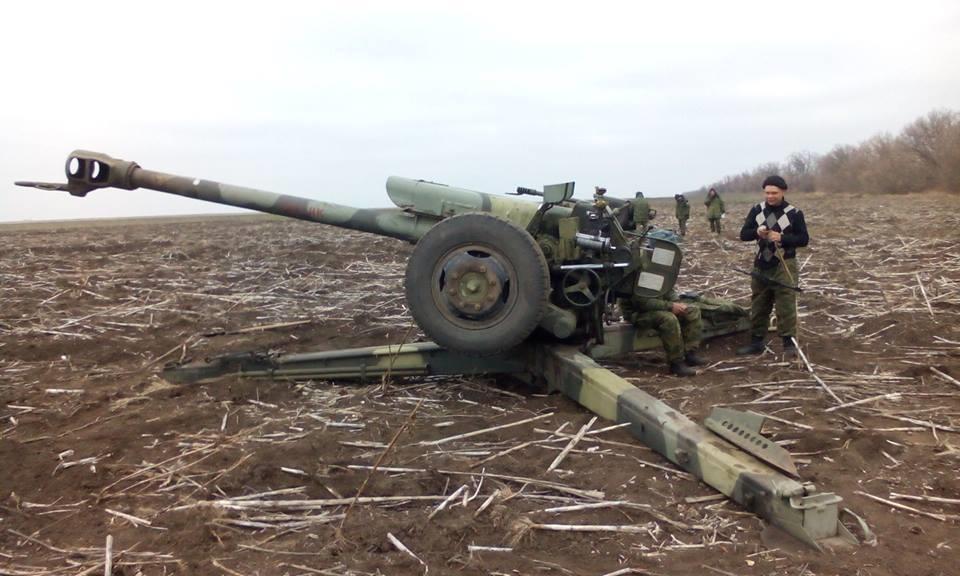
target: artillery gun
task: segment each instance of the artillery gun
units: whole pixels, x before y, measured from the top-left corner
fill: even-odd
[[[662,295],[673,287],[681,262],[681,252],[674,243],[625,231],[622,224],[632,217],[625,201],[598,196],[592,201],[573,201],[574,183],[548,186],[540,193],[542,204],[419,180],[391,177],[386,182],[386,191],[396,208],[358,209],[335,204],[145,170],[133,162],[115,159],[101,153],[74,151],[66,161],[67,184],[18,183],[83,196],[97,188],[149,189],[417,242],[406,268],[405,291],[411,315],[424,332],[441,347],[471,355],[490,355],[506,351],[526,340],[538,326],[557,339],[604,343],[603,319],[616,297],[628,297],[635,291],[648,296]]]
[[[383,375],[501,374],[544,383],[604,418],[627,424],[630,432],[681,468],[801,540],[815,547],[856,542],[839,520],[841,498],[802,481],[787,451],[761,435],[764,416],[716,407],[702,426],[596,363],[600,360],[661,346],[655,333],[637,331],[630,323],[611,324],[611,311],[617,298],[662,296],[674,288],[683,255],[676,243],[646,231],[630,232],[632,212],[629,202],[598,193],[589,201],[573,200],[573,182],[536,189],[518,188],[516,195],[540,196],[541,202],[478,192],[422,180],[389,177],[385,189],[395,208],[363,209],[143,169],[136,163],[78,149],[66,161],[67,183],[20,182],[16,184],[82,196],[99,188],[148,189],[396,238],[415,244],[405,273],[405,292],[411,315],[432,342],[295,354],[238,354],[167,368],[163,377],[179,383],[197,382],[225,375],[335,379],[379,378]],[[705,338],[746,329],[746,311],[731,303],[694,296],[702,311]]]

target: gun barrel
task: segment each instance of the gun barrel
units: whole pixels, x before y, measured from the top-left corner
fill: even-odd
[[[18,185],[67,191],[74,195],[83,196],[95,189],[112,187],[129,190],[143,188],[211,202],[341,227],[415,242],[439,219],[410,213],[398,208],[361,209],[297,196],[278,194],[268,191],[170,174],[141,168],[137,163],[113,158],[101,153],[78,150],[71,153],[66,164],[67,184],[54,184],[18,181]]]
[[[418,240],[437,220],[421,218],[397,208],[384,208],[362,209],[290,195],[199,179],[176,176],[138,168],[132,175],[132,183],[138,187],[150,189],[211,202],[238,207],[365,232],[396,238],[411,242]]]
[[[66,166],[67,183],[17,182],[18,185],[50,190],[61,190],[77,196],[84,196],[91,191],[102,188],[116,188],[128,190],[143,188],[200,200],[248,209],[416,242],[436,223],[447,217],[467,212],[488,212],[526,228],[538,209],[537,203],[425,181],[391,176],[386,183],[387,192],[396,207],[364,209],[246,187],[144,169],[135,162],[117,159],[101,153],[77,150],[68,155]],[[545,216],[545,225],[555,230],[558,220],[571,214],[570,207],[554,206]]]

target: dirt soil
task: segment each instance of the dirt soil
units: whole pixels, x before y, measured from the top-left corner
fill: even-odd
[[[703,348],[710,365],[694,379],[667,377],[659,353],[640,354],[610,367],[698,421],[716,404],[748,408],[776,416],[764,431],[795,454],[803,478],[840,495],[876,535],[877,545],[824,553],[769,538],[762,521],[725,500],[687,501],[716,493],[617,429],[583,441],[552,473],[545,472],[566,441],[547,441],[556,428],[574,433],[593,416],[572,401],[503,379],[432,378],[372,384],[225,379],[208,385],[172,386],[156,376],[163,363],[236,352],[328,350],[421,338],[403,307],[402,277],[410,246],[394,240],[261,215],[0,225],[0,574],[102,574],[105,542],[110,534],[115,575],[204,574],[640,574],[956,575],[960,551],[960,382],[960,198],[940,195],[859,197],[810,195],[794,198],[806,215],[813,241],[799,256],[803,269],[800,342],[823,385],[801,366],[781,362],[775,333],[764,357],[743,361],[732,354],[745,336],[716,339]],[[697,204],[687,240],[681,289],[703,290],[748,304],[749,281],[730,266],[749,267],[753,248],[735,237],[752,200],[730,198],[722,237],[711,236]],[[540,484],[496,477],[492,474],[518,476],[603,493],[603,500],[636,503],[568,512],[545,512],[549,508],[590,501]],[[563,532],[534,527],[545,524],[643,526],[637,533]],[[434,446],[420,443],[546,414],[545,419]],[[414,470],[373,473],[349,466],[372,466],[407,422],[381,466]],[[364,483],[363,495],[404,499],[358,504],[351,509],[335,500],[353,497]],[[658,201],[659,223],[672,226],[672,202]],[[865,495],[891,500],[927,514],[904,511]],[[245,501],[286,503],[254,508]],[[948,500],[905,500],[895,494]],[[465,486],[441,511],[439,503]]]

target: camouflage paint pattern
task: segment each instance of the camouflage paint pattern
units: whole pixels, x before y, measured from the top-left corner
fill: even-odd
[[[418,214],[439,219],[470,212],[485,212],[494,214],[525,229],[539,208],[537,203],[425,181],[392,176],[387,179],[386,187],[389,197],[394,204],[404,210]]]
[[[98,152],[76,150],[68,156],[66,164],[67,184],[17,181],[18,185],[66,191],[79,197],[97,189],[111,187],[129,190],[144,188],[215,203],[238,207],[396,238],[414,243],[439,221],[451,216],[474,212],[489,213],[525,229],[534,219],[541,204],[517,198],[479,192],[421,180],[391,177],[386,182],[387,193],[398,208],[362,209],[300,197],[144,169],[134,162],[117,159]],[[675,244],[662,239],[647,237],[637,259],[637,291],[650,296],[663,293],[673,286],[679,271],[682,255]],[[569,220],[575,210],[571,204],[551,205],[538,220],[540,228],[534,236],[559,236],[560,222]],[[567,196],[572,193],[572,182],[562,186]]]
[[[378,381],[388,374],[398,377],[461,374],[508,373],[523,373],[527,368],[519,359],[511,356],[471,357],[447,350],[432,342],[400,344],[318,352],[276,355],[250,353],[224,356],[201,362],[172,366],[164,369],[162,376],[170,382],[184,384],[211,381],[224,376],[301,378],[308,379],[341,379],[367,381]]]
[[[839,523],[839,495],[817,493],[814,487],[791,478],[697,424],[671,407],[599,365],[574,347],[543,345],[532,359],[551,389],[560,391],[592,412],[617,423],[629,423],[629,432],[678,466],[756,514],[811,546],[819,548],[823,545],[837,546],[855,543],[855,538]]]
[[[205,365],[188,365],[165,371],[164,377],[171,381],[185,383],[224,375],[307,378],[378,379],[389,373],[398,376],[449,374],[510,374],[525,380],[545,382],[550,390],[561,392],[595,414],[614,422],[630,424],[628,431],[682,469],[694,475],[743,506],[811,546],[848,544],[856,541],[838,521],[841,498],[832,494],[816,492],[815,488],[790,477],[720,437],[597,363],[574,346],[531,341],[502,355],[479,359],[450,352],[430,342],[270,357],[222,358]],[[635,331],[626,323],[611,331],[620,342],[637,342]]]
[[[503,373],[518,374],[528,371],[527,363],[509,355],[478,357],[463,355],[445,349],[432,342],[418,342],[399,345],[376,346],[343,350],[277,355],[250,353],[235,354],[218,357],[206,361],[170,366],[163,371],[163,377],[169,381],[182,384],[202,382],[228,375],[239,375],[249,377],[294,377],[311,378],[377,380],[391,370],[394,375],[420,376],[454,374],[478,374]],[[654,330],[639,331],[630,323],[619,323],[605,328],[605,344],[593,346],[587,353],[595,360],[613,358],[637,351],[660,349],[662,343]],[[741,308],[741,322],[714,323],[715,315],[708,311],[703,312],[704,336],[708,338],[747,330],[746,312]],[[553,306],[560,312],[568,311]]]
[[[491,213],[525,228],[538,209],[537,203],[424,181],[390,176],[386,185],[388,194],[398,208],[360,209],[307,198],[143,169],[135,162],[116,159],[98,152],[76,150],[68,156],[66,164],[67,184],[17,182],[18,185],[65,191],[77,196],[83,196],[95,189],[111,187],[130,190],[144,188],[200,200],[248,209],[396,238],[414,243],[441,219],[458,214],[481,211]],[[572,209],[556,205],[545,220],[548,227],[555,229],[560,218],[569,217]]]

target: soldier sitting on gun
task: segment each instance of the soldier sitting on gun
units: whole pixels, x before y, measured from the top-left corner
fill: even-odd
[[[696,352],[702,337],[702,324],[700,310],[696,305],[679,302],[675,292],[671,291],[663,297],[642,297],[635,295],[630,299],[622,298],[619,302],[624,319],[631,322],[640,330],[655,328],[663,344],[670,373],[684,377],[696,375],[696,371],[690,367],[706,364]]]

